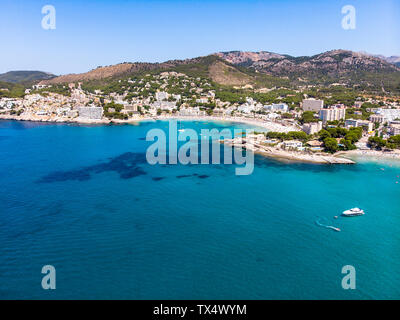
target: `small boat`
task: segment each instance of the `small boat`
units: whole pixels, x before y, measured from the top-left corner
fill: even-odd
[[[358,216],[363,215],[365,214],[364,210],[363,210],[359,208],[355,208],[348,210],[344,211],[342,215],[345,216]]]

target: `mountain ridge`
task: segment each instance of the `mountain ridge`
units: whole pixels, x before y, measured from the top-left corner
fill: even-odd
[[[269,83],[274,83],[278,81],[285,81],[291,85],[296,86],[309,84],[314,85],[321,85],[342,84],[350,86],[358,86],[364,88],[372,88],[376,91],[380,90],[393,89],[400,90],[400,67],[388,62],[382,58],[360,52],[355,52],[347,50],[337,49],[310,56],[293,57],[293,56],[265,51],[254,52],[244,51],[233,51],[219,52],[206,56],[182,60],[171,60],[159,63],[148,63],[144,62],[126,63],[97,68],[85,73],[64,75],[50,79],[42,80],[40,84],[59,84],[72,82],[105,81],[118,79],[148,72],[175,71],[208,78],[222,85],[235,86],[242,86],[246,84],[253,84],[268,79]]]

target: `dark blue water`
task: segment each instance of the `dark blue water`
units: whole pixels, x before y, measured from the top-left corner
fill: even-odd
[[[145,158],[145,152],[150,143],[143,139],[151,128],[168,128],[168,122],[142,123],[136,126],[87,126],[1,121],[0,129],[0,299],[117,299],[400,299],[400,183],[400,166],[392,163],[381,164],[365,162],[352,166],[330,166],[279,162],[256,156],[254,174],[247,176],[236,176],[233,165],[181,165],[149,166]],[[49,264],[57,269],[57,290],[44,291],[41,286],[42,267]],[[342,277],[341,270],[344,265],[353,265],[357,270],[356,290],[344,290],[341,286]],[[192,122],[184,124],[187,129],[241,127],[233,124]],[[367,211],[365,216],[353,218],[332,218],[345,210],[357,206]],[[340,233],[317,225],[318,219],[340,228]]]

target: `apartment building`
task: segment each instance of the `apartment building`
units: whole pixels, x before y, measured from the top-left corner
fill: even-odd
[[[303,99],[302,106],[303,110],[306,111],[319,112],[324,106],[324,102],[323,100],[311,99],[305,99],[304,101]]]

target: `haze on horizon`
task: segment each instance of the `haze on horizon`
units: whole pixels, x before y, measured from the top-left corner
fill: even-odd
[[[400,55],[400,3],[395,0],[356,0],[348,1],[336,0],[319,2],[308,0],[301,1],[291,0],[248,1],[240,0],[205,0],[201,1],[187,0],[131,0],[90,0],[86,1],[72,0],[29,1],[25,0],[3,0],[0,6],[0,29],[2,33],[2,50],[0,56],[0,73],[15,70],[37,70],[59,74],[86,72],[97,67],[125,62],[162,62],[173,59],[183,59],[202,56],[222,51],[267,51],[296,56],[312,55],[335,49],[342,49],[388,56]],[[349,3],[356,8],[356,30],[344,30],[341,25],[343,15],[340,10]],[[52,4],[56,10],[56,30],[44,30],[41,25],[43,15],[41,11],[45,4]]]

